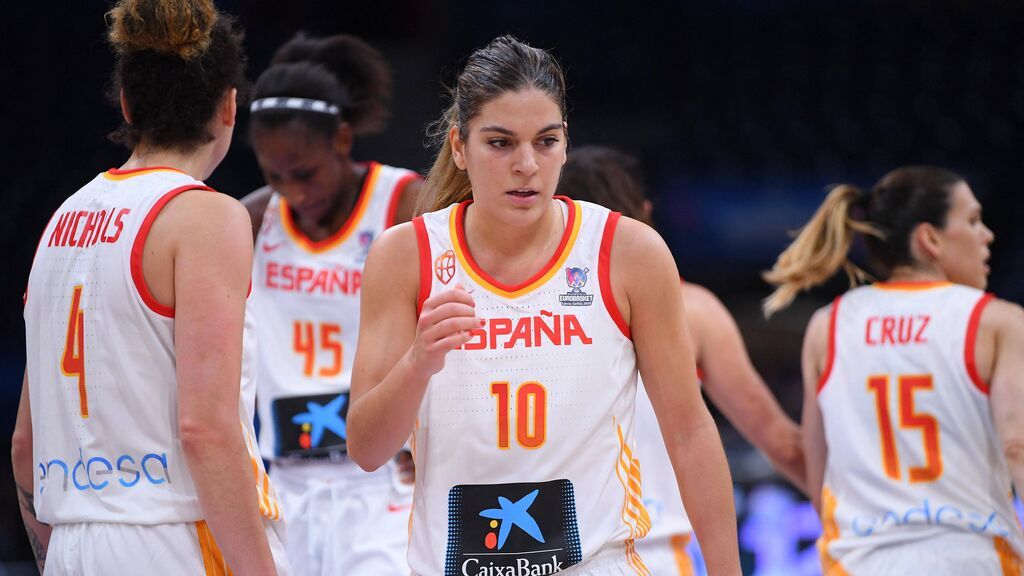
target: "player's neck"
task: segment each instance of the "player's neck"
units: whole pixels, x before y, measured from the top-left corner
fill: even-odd
[[[544,263],[549,261],[557,248],[564,233],[566,224],[561,212],[561,201],[557,200],[551,202],[551,209],[545,212],[544,216],[530,226],[513,226],[488,219],[484,213],[473,214],[470,206],[463,222],[468,248],[475,262],[487,273],[505,283],[514,284],[536,273]]]
[[[886,282],[899,282],[903,283],[912,282],[940,282],[949,280],[939,268],[921,265],[919,266],[903,266],[894,268]]]
[[[212,171],[210,154],[211,146],[206,144],[195,150],[186,152],[172,149],[161,149],[139,144],[133,151],[131,156],[120,169],[127,170],[141,169],[153,167],[168,167],[182,171],[198,180],[206,179]]]

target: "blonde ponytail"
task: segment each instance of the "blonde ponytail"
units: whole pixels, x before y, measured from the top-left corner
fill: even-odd
[[[856,232],[884,239],[883,234],[873,224],[853,219],[850,215],[850,210],[860,199],[862,192],[856,187],[849,185],[838,185],[831,190],[822,204],[807,224],[801,229],[793,242],[781,253],[772,269],[762,274],[763,279],[777,288],[762,304],[766,318],[787,307],[799,293],[825,282],[840,268],[845,270],[852,287],[871,278],[865,271],[849,261],[848,254]]]
[[[454,162],[449,135],[451,127],[455,126],[456,116],[455,106],[453,104],[430,129],[430,134],[439,147],[439,152],[424,182],[424,189],[420,196],[415,214],[437,211],[472,197],[472,190],[467,172],[458,168]]]

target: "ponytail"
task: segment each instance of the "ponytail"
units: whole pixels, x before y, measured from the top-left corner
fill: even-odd
[[[871,277],[848,259],[848,254],[856,232],[884,240],[883,234],[871,223],[855,220],[850,214],[852,208],[860,203],[863,193],[857,187],[843,184],[833,188],[812,218],[800,231],[793,242],[781,253],[772,269],[762,274],[763,279],[777,288],[762,304],[766,318],[787,307],[799,293],[827,281],[840,267],[845,271],[850,281],[851,287],[866,281]]]
[[[454,104],[429,128],[429,134],[440,150],[426,178],[416,209],[416,215],[443,209],[453,204],[472,198],[472,189],[467,172],[458,168],[454,162],[449,135],[451,128],[455,126],[456,112]]]

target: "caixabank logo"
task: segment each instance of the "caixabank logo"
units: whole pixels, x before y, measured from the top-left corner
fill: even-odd
[[[333,458],[346,453],[347,432],[346,427],[349,394],[346,392],[338,394],[329,394],[309,396],[278,398],[272,402],[272,413],[274,418],[277,456],[295,458]]]
[[[445,576],[536,576],[553,574],[580,562],[583,558],[577,523],[573,485],[567,478],[545,482],[484,485],[456,485],[449,492],[449,527],[445,569]]]

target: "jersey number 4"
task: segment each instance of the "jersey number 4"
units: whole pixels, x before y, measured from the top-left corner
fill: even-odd
[[[543,445],[546,438],[546,389],[539,382],[529,381],[519,385],[515,395],[515,406],[516,440],[523,448],[534,449]],[[507,450],[510,446],[512,401],[510,384],[505,380],[490,383],[491,396],[495,396],[497,405],[497,442],[499,448]]]
[[[67,334],[61,361],[61,371],[64,376],[77,377],[81,417],[85,419],[89,417],[87,392],[86,387],[84,340],[84,312],[81,308],[81,297],[83,286],[78,284],[73,290],[72,301],[68,321]]]
[[[901,430],[916,429],[920,431],[924,447],[925,461],[924,466],[909,467],[909,482],[931,482],[936,480],[942,475],[943,467],[940,445],[939,427],[936,418],[930,414],[916,412],[914,406],[914,396],[919,391],[929,391],[933,389],[933,379],[931,374],[924,375],[901,375],[897,377],[899,424]],[[886,375],[876,375],[869,377],[867,385],[869,392],[874,394],[881,441],[881,451],[886,475],[893,480],[901,481],[901,470],[890,410],[890,377]]]

